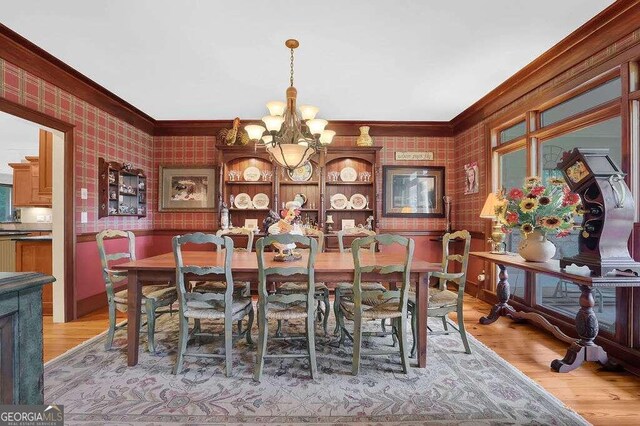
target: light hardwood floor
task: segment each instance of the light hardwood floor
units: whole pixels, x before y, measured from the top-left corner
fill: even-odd
[[[489,312],[489,305],[470,296],[465,298],[465,322],[467,331],[525,374],[592,423],[598,425],[640,425],[639,411],[640,403],[640,378],[629,373],[601,371],[595,363],[588,363],[568,374],[560,374],[550,371],[549,365],[552,359],[564,356],[566,345],[546,332],[526,323],[518,324],[504,318],[489,326],[483,326],[478,323],[479,318]],[[46,362],[107,329],[108,314],[105,308],[72,322],[63,324],[53,324],[50,317],[46,317],[44,324],[44,357]],[[126,315],[120,313],[121,319],[126,319]]]

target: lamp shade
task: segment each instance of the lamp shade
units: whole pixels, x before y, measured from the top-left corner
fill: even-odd
[[[320,111],[317,107],[309,105],[301,105],[300,108],[301,115],[303,120],[309,120],[314,119],[317,114]]]
[[[256,125],[248,125],[244,127],[250,139],[253,140],[257,140],[261,139],[262,136],[266,129],[262,126]]]
[[[262,118],[262,120],[265,124],[268,131],[271,132],[275,132],[279,131],[284,121],[284,117],[280,116],[270,115],[271,116],[266,116]]]
[[[323,133],[325,126],[329,123],[325,120],[321,119],[311,119],[306,122],[306,123],[309,129],[310,133],[315,135],[319,135]]]
[[[495,193],[489,193],[480,214],[480,218],[491,219],[496,219],[495,207],[500,204]]]
[[[334,136],[335,136],[336,132],[332,130],[324,130],[320,136],[320,143],[323,145],[327,145],[331,143]]]
[[[283,167],[292,170],[308,162],[310,157],[314,154],[315,151],[309,147],[299,144],[283,144],[278,143],[274,144],[270,144],[265,147],[276,162]]]
[[[286,107],[286,103],[281,101],[272,101],[266,104],[269,111],[270,115],[275,116],[282,116],[284,113]]]

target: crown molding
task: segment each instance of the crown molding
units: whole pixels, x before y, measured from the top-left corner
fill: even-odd
[[[589,59],[596,53],[611,46],[614,42],[638,30],[640,19],[640,0],[632,1],[617,1],[601,12],[505,81],[458,115],[451,122],[455,133],[457,134],[480,122],[518,99],[580,63]],[[571,76],[571,80],[590,78],[589,71],[593,70],[601,63],[593,60]],[[616,55],[640,44],[640,40],[636,40],[634,44],[624,46]]]
[[[4,25],[0,23],[0,58],[5,60],[34,75],[85,101],[151,135],[154,129],[155,122],[153,118],[100,85]]]
[[[425,137],[453,137],[453,127],[449,122],[441,121],[367,121],[331,120],[327,128],[336,131],[336,136],[360,136],[359,126],[370,126],[370,136]],[[233,119],[227,120],[157,120],[155,128],[154,136],[216,136],[221,129],[228,129],[232,127]],[[257,119],[242,120],[243,125],[261,122]]]

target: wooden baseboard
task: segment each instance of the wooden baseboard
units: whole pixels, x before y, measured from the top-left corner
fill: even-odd
[[[105,307],[108,305],[106,291],[103,291],[99,293],[77,301],[76,308],[77,316],[78,318]],[[117,292],[126,289],[126,284],[115,288],[115,292]]]

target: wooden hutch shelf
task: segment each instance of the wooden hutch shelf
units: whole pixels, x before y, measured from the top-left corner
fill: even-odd
[[[134,169],[117,162],[109,162],[99,157],[99,196],[98,217],[101,218],[111,216],[125,216],[146,217],[147,211],[146,203],[147,199],[146,191],[147,187],[146,177],[144,173],[141,169]]]

